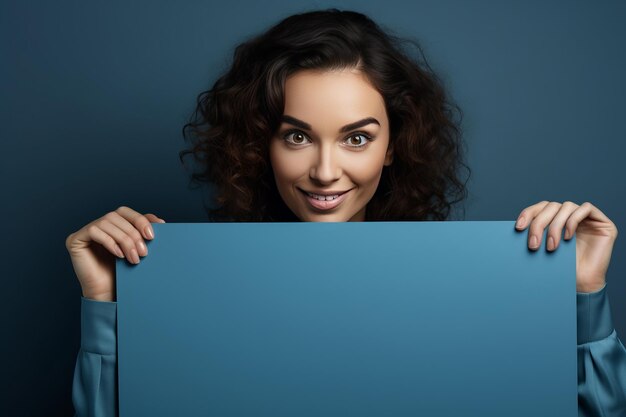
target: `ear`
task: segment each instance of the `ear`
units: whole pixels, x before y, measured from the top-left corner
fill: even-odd
[[[393,160],[393,146],[391,145],[389,145],[385,156],[384,165],[387,166],[391,165],[391,164]]]

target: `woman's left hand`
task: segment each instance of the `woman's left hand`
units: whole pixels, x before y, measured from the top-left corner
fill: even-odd
[[[613,222],[595,206],[588,202],[578,205],[569,201],[563,203],[543,201],[526,208],[521,211],[515,226],[517,230],[524,230],[529,224],[528,241],[528,247],[532,250],[537,250],[541,245],[544,228],[549,225],[547,236],[547,250],[552,251],[558,247],[564,226],[565,230],[564,240],[570,240],[576,232],[576,284],[577,292],[594,292],[599,290],[605,285],[607,272],[614,243],[618,234],[617,228]]]

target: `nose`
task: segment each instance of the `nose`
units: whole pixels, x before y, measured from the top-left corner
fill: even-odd
[[[310,168],[310,178],[324,185],[333,183],[335,181],[341,178],[342,172],[336,151],[332,145],[326,144],[322,144],[318,149],[318,151],[315,157],[315,161]]]

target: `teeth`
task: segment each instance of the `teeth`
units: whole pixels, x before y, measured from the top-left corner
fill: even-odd
[[[328,201],[336,199],[340,195],[327,196],[323,196],[310,193],[307,193],[309,196],[317,199],[321,201]]]

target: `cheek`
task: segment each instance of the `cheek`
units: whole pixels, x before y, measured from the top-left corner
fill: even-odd
[[[305,171],[305,165],[302,157],[292,152],[288,152],[278,146],[270,147],[270,157],[274,175],[278,184],[282,185],[288,182],[294,181],[302,176]]]
[[[361,187],[376,186],[382,172],[383,164],[383,160],[377,155],[364,155],[364,157],[354,161],[346,165],[346,171],[350,173],[350,176],[354,182],[360,185]]]

